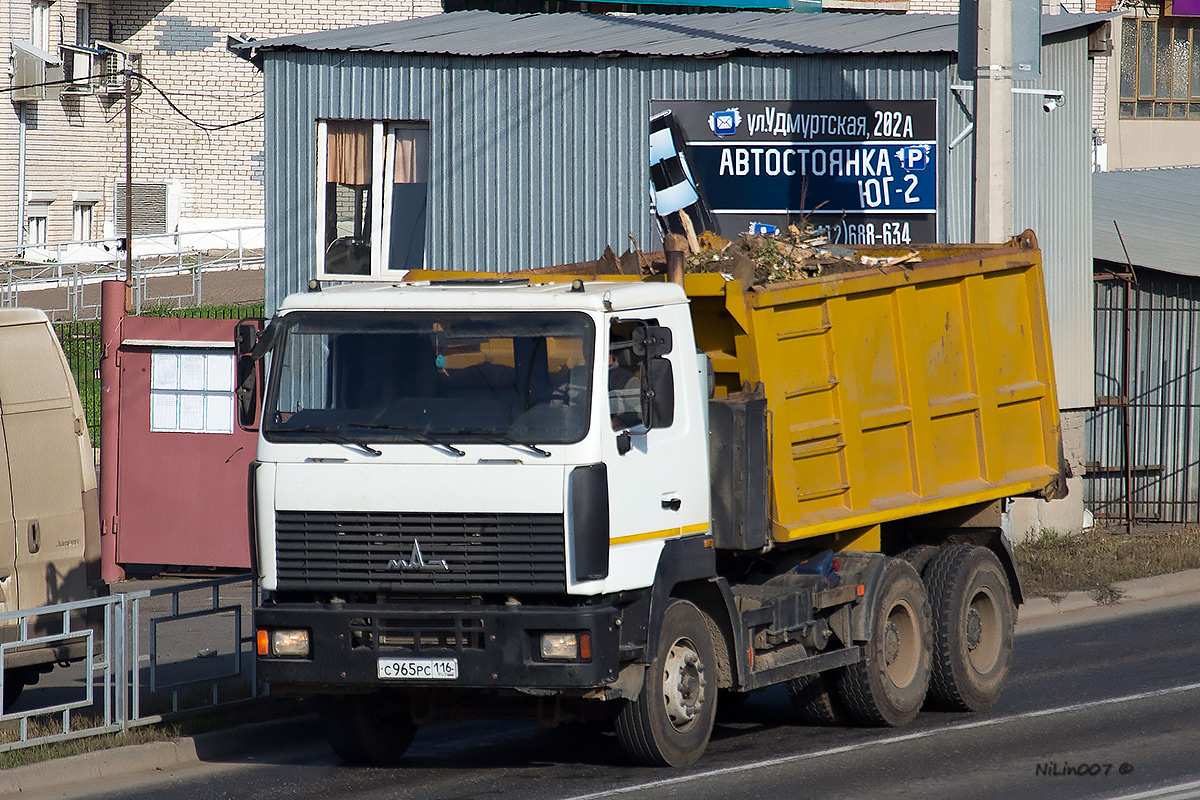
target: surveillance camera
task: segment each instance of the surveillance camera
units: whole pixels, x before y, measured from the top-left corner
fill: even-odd
[[[1043,110],[1048,113],[1063,105],[1063,97],[1056,95],[1047,95],[1043,104]]]

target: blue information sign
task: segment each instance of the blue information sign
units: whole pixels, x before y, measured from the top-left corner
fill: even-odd
[[[935,241],[937,201],[936,101],[653,101],[650,111],[660,129],[668,117],[682,143],[679,174],[687,176],[722,235],[730,237],[760,224],[781,226],[804,221],[829,226],[835,240],[845,243],[903,244]],[[652,148],[652,160],[662,161]]]

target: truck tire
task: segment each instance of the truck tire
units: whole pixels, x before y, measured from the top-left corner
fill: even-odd
[[[945,549],[929,564],[926,579],[932,612],[934,640],[934,656],[930,695],[931,705],[945,710],[980,711],[993,707],[1002,692],[1010,669],[1013,649],[1015,615],[1006,573],[996,556],[988,548],[972,545],[955,545]]]
[[[852,719],[859,724],[874,726],[898,726],[908,724],[917,716],[925,699],[930,680],[932,665],[932,625],[926,589],[919,575],[907,561],[893,558],[888,562],[875,595],[875,613],[869,640],[862,644],[863,660],[844,668],[838,682],[839,695]]]
[[[665,612],[660,633],[657,656],[645,673],[645,683],[637,700],[625,700],[616,717],[616,732],[622,749],[634,761],[647,765],[679,767],[695,762],[706,748],[715,720],[718,669],[708,619],[693,603],[672,599]]]
[[[831,726],[845,726],[848,722],[848,716],[837,695],[836,688],[841,669],[787,681],[788,693],[794,708],[801,722],[808,725]]]
[[[393,765],[398,763],[414,739],[417,727],[413,721],[407,701],[398,701],[385,695],[322,696],[320,706],[320,718],[324,734],[333,751],[347,763],[358,765]]]
[[[940,549],[933,545],[915,545],[901,552],[898,557],[907,561],[912,565],[919,575],[923,576],[927,566],[938,553]]]

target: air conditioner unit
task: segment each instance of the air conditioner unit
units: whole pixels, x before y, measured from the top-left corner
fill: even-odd
[[[96,88],[95,84],[101,70],[104,54],[101,50],[80,46],[63,44],[59,46],[63,64],[64,78],[68,83],[64,84],[62,90],[63,94],[80,95],[94,94]]]
[[[93,44],[100,53],[100,67],[93,83],[97,92],[104,94],[113,94],[125,92],[126,71],[140,72],[141,54],[108,42],[97,41]],[[134,77],[131,81],[131,92],[141,92],[141,81]]]
[[[24,102],[44,100],[57,98],[62,88],[63,69],[61,60],[33,45],[13,41],[12,46],[12,66],[11,83],[12,91],[9,95],[12,102]]]

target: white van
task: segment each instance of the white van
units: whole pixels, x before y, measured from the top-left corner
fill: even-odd
[[[30,309],[4,309],[0,311],[0,611],[10,611],[90,598],[106,591],[100,579],[100,539],[97,484],[94,455],[82,406],[68,363],[45,313]],[[8,648],[3,654],[5,708],[15,701],[24,686],[35,682],[56,663],[75,660],[85,655],[83,643],[77,640],[63,644]],[[60,615],[33,619],[27,638],[62,632]],[[14,642],[19,635],[15,623],[0,624],[0,642]],[[71,629],[83,628],[81,616]]]

